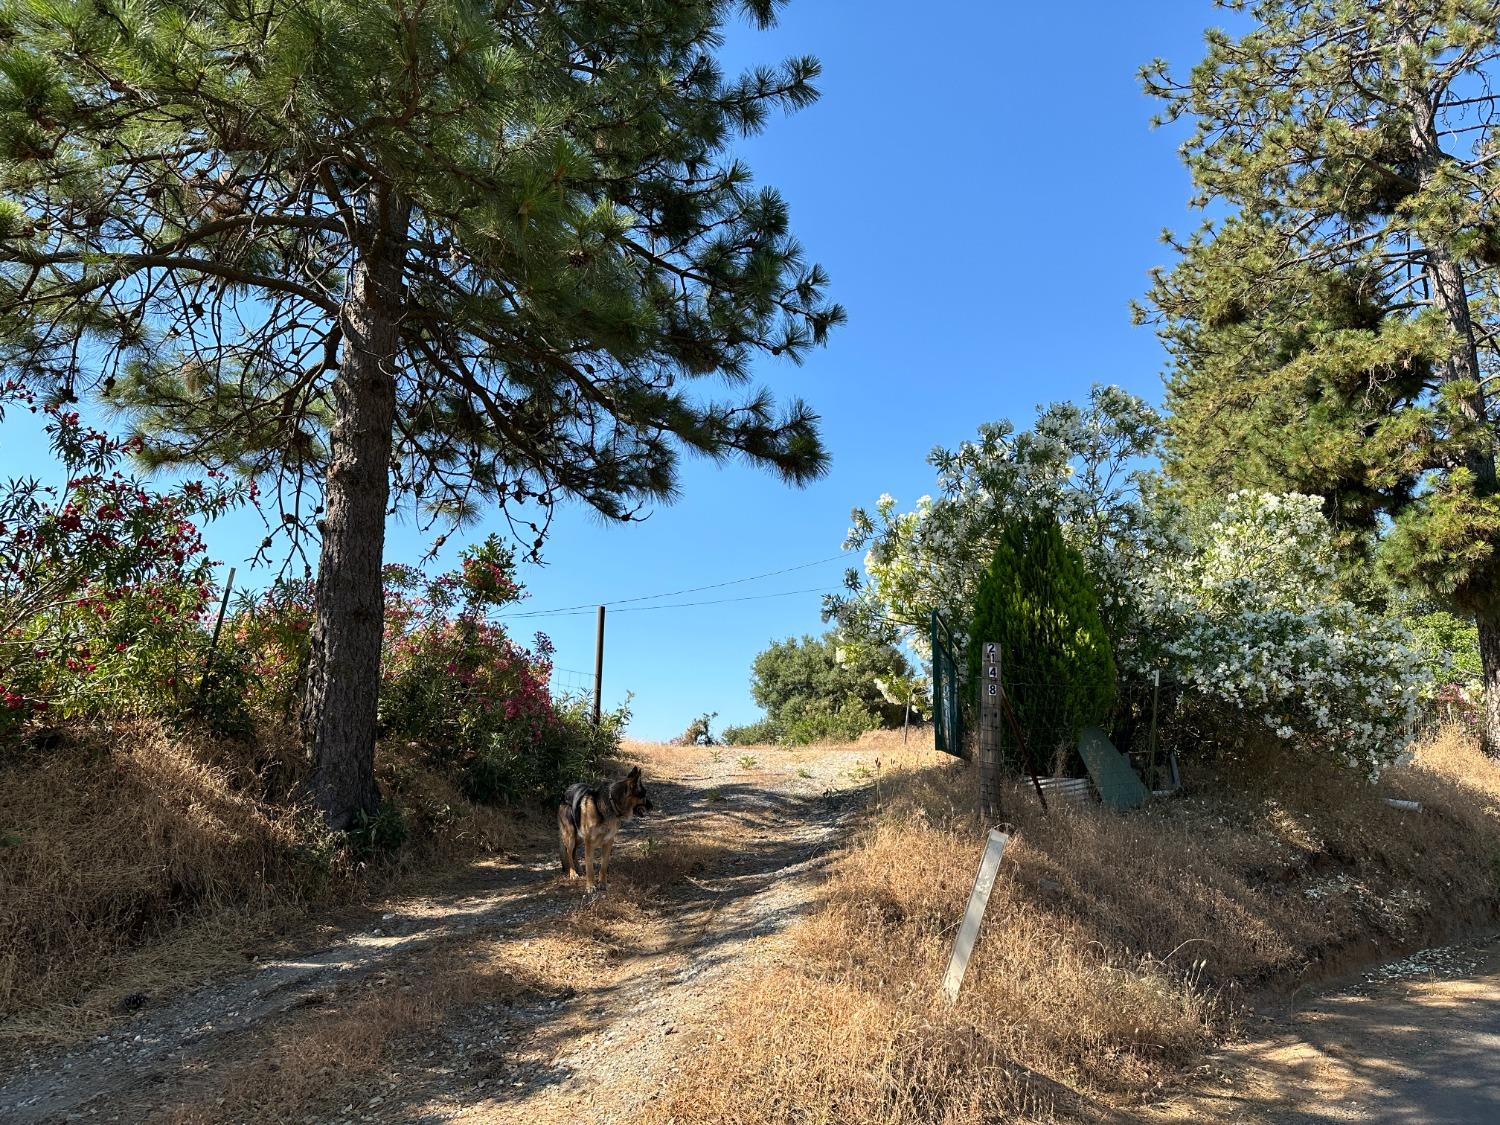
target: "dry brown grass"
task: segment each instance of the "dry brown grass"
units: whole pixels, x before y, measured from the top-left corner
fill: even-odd
[[[554,983],[514,962],[493,946],[480,945],[460,950],[446,948],[399,975],[385,974],[369,979],[356,997],[329,996],[307,1006],[301,1016],[268,1037],[269,1041],[252,1059],[207,1077],[207,1089],[200,1100],[179,1108],[166,1119],[175,1125],[235,1121],[302,1121],[307,1114],[336,1107],[357,1094],[361,1106],[378,1090],[369,1081],[383,1069],[393,1043],[437,1028],[456,1007],[486,1003],[507,1003],[554,988]]]
[[[419,1049],[434,1030],[481,1006],[535,1003],[588,990],[606,990],[638,968],[631,958],[672,939],[659,918],[629,895],[594,898],[571,912],[564,928],[551,918],[535,921],[499,938],[457,936],[392,965],[347,989],[311,999],[265,1035],[253,1056],[203,1074],[186,1100],[165,1119],[173,1125],[217,1125],[232,1122],[297,1122],[326,1119],[347,1104],[357,1105],[356,1115],[375,1112],[372,1095],[384,1102],[402,1094],[399,1075],[403,1053]],[[588,1029],[585,1016],[563,1013],[548,1025],[561,1042]],[[504,1060],[489,1047],[486,1060],[446,1058],[445,1067],[458,1061],[492,1066]]]
[[[9,750],[0,777],[0,1026],[0,1037],[66,1039],[93,1029],[126,996],[161,992],[242,960],[254,946],[306,916],[307,906],[348,900],[414,868],[446,857],[500,847],[517,833],[513,818],[466,803],[446,781],[395,757],[382,763],[383,778],[412,812],[416,842],[399,864],[363,864],[326,837],[306,810],[275,798],[294,788],[300,754],[273,734],[251,746],[169,732],[157,724],[135,723],[69,730],[61,744],[42,750]]]
[[[1124,817],[1096,808],[1042,814],[1023,789],[1010,791],[1007,809],[1016,830],[958,1006],[950,1007],[936,995],[981,846],[979,827],[970,811],[973,777],[959,764],[912,769],[890,779],[890,795],[828,880],[822,909],[795,929],[795,956],[753,980],[723,1014],[720,1041],[645,1112],[648,1122],[968,1123],[1049,1120],[1122,1120],[1134,1105],[1179,1081],[1211,1044],[1229,1034],[1249,997],[1297,986],[1494,917],[1500,876],[1500,766],[1447,732],[1375,788],[1331,772],[1282,776],[1258,782],[1243,774],[1205,778],[1190,795]],[[1385,794],[1419,799],[1424,811],[1406,814],[1383,803]]]

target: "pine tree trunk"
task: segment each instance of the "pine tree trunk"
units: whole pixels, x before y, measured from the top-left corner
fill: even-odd
[[[339,366],[333,385],[334,415],[324,493],[324,513],[303,727],[313,760],[313,797],[329,826],[348,829],[361,813],[373,813],[380,803],[374,776],[375,736],[383,626],[382,562],[395,412],[395,359],[398,353],[404,247],[410,209],[376,187],[367,200],[362,235],[341,318],[343,337]]]
[[[1476,615],[1481,659],[1484,691],[1482,709],[1481,739],[1484,750],[1491,755],[1500,754],[1500,612],[1489,611]]]

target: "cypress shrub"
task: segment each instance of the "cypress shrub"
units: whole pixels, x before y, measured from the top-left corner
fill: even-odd
[[[1042,772],[1072,751],[1080,728],[1106,719],[1115,699],[1116,671],[1109,640],[1102,622],[1096,590],[1082,555],[1067,544],[1055,519],[1043,517],[1013,522],[1003,530],[993,560],[977,594],[969,637],[968,668],[973,700],[978,699],[983,643],[990,640],[1000,644],[1001,676],[1021,730]],[[1011,762],[1018,769],[1025,763],[1012,752]]]

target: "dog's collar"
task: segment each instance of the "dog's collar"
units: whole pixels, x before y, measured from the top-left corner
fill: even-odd
[[[621,817],[622,813],[615,801],[613,794],[614,784],[605,783],[601,788],[602,794],[609,805],[611,814],[616,818]]]

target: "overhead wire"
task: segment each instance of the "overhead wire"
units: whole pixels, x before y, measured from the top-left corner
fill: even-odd
[[[634,612],[716,605],[771,599],[811,593],[830,593],[825,587],[814,587],[799,590],[785,591],[775,593],[696,601],[640,606],[632,606],[613,610],[617,613]],[[560,610],[520,616],[545,617],[583,615],[595,612],[597,604],[565,610]],[[515,620],[515,614],[508,619]]]
[[[600,605],[621,612],[628,612],[636,609],[675,608],[697,605],[723,604],[734,601],[761,598],[790,596],[794,594],[819,591],[811,590],[791,591],[770,595],[758,595],[750,598],[730,599],[656,606],[639,606],[634,609],[615,609],[622,606],[632,606],[636,603],[714,590],[807,569],[847,558],[858,552],[846,551],[834,556],[758,574],[695,587],[608,601],[583,603],[577,605],[545,610],[524,610],[496,615],[506,620],[517,620],[535,617],[561,616],[592,612]]]

